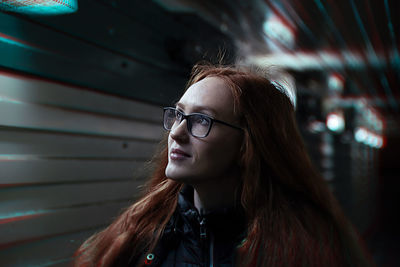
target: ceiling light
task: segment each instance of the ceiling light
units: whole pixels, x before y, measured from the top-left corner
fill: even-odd
[[[72,13],[78,10],[77,0],[10,0],[6,1],[4,0],[0,0],[0,10],[8,11],[27,14],[36,15],[54,15]]]
[[[338,132],[339,133],[343,132],[343,131],[345,127],[345,122],[344,117],[342,112],[335,111],[328,114],[326,124],[328,129],[334,132]]]

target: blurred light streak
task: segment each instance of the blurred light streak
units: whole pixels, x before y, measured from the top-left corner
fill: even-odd
[[[295,40],[295,29],[294,29],[290,27],[278,16],[274,14],[275,15],[269,15],[267,20],[263,23],[263,30],[266,35],[272,39],[276,40],[283,45],[288,49],[292,49],[294,48]]]
[[[359,53],[355,56],[350,54],[345,51],[349,51],[348,47],[342,36],[339,32],[334,23],[332,19],[329,15],[322,3],[318,0],[315,0],[316,5],[317,4],[318,8],[328,21],[329,26],[335,35],[337,40],[339,41],[339,48],[341,51],[337,56],[343,63],[343,65],[349,68],[356,69],[365,68],[365,63],[362,64],[360,63],[365,61]],[[375,95],[377,95],[375,88],[371,88],[371,84],[373,84],[369,77],[366,77],[366,80],[360,80],[367,85],[360,88],[367,88],[367,91],[372,90]],[[347,76],[350,76],[348,69],[343,69]],[[324,54],[320,56],[324,59]],[[330,61],[327,59],[328,66]],[[335,47],[338,45],[334,44],[332,45]],[[331,68],[336,69],[333,65]],[[334,3],[331,4],[335,7]]]
[[[281,4],[280,1],[275,1],[271,2],[271,0],[266,0],[267,5],[271,8],[272,11],[286,23],[288,24],[288,25],[291,29],[295,29],[296,27],[296,26],[291,19],[287,14],[278,4]]]
[[[371,46],[377,46],[377,49],[374,49],[381,53],[385,59],[388,65],[392,64],[390,63],[392,57],[389,54],[390,49],[385,49],[385,46],[382,41],[375,21],[373,12],[371,9],[370,1],[368,0],[363,1],[365,2],[364,6],[366,7],[367,16],[368,16],[367,22],[371,23],[369,28],[373,31],[372,37],[375,42],[371,44],[373,45]],[[377,91],[375,87],[367,86],[368,91],[372,91],[371,94],[376,96],[378,95]],[[368,54],[369,59],[373,66],[376,63],[372,61],[372,56],[371,58]]]
[[[386,75],[384,75],[380,70],[380,80],[386,94],[388,98],[389,105],[394,109],[394,111],[398,112],[399,111],[397,103],[390,88],[390,86],[387,79]]]
[[[378,61],[377,56],[370,40],[363,23],[359,13],[356,5],[354,2],[354,0],[350,0],[350,3],[358,25],[360,29],[362,35],[367,48],[368,55],[372,62],[376,62]]]
[[[30,219],[36,217],[43,215],[48,212],[41,210],[36,210],[38,211],[33,210],[31,211],[19,212],[11,213],[13,214],[0,215],[0,225],[3,224],[11,223],[12,222]]]
[[[371,9],[370,2],[369,0],[365,0],[365,5],[368,18],[367,21],[368,22],[370,23],[370,28],[371,28],[373,32],[372,36],[375,42],[375,46],[376,44],[378,47],[378,51],[386,52],[385,46],[384,45],[379,34],[379,32],[377,28],[373,13]],[[387,56],[386,59],[387,60],[388,60]]]
[[[37,155],[33,155],[23,154],[24,155],[16,154],[0,154],[0,161],[19,161],[34,160],[38,160],[43,158],[45,158]]]
[[[324,66],[324,68],[332,71],[336,69],[336,67],[331,65],[332,60],[336,60],[336,58],[339,56],[335,55],[335,59],[332,58],[328,58],[325,54],[321,54],[319,59],[323,62],[318,62],[319,67],[320,66]],[[287,18],[286,12],[280,8],[277,7],[273,4],[272,4],[270,0],[266,0],[267,5],[269,6],[273,13],[280,17]],[[280,49],[281,51],[279,52],[285,51],[285,50],[289,52],[294,56],[292,57],[298,57],[298,60],[295,61],[298,62],[302,61],[308,57],[305,57],[305,56],[287,48],[278,43],[277,45],[284,48],[285,49]],[[307,27],[306,31],[308,30],[311,35],[310,36],[313,40],[313,42],[318,42],[316,38],[305,24],[301,19],[296,13],[297,12],[293,12],[297,17],[301,24]],[[308,17],[307,12],[304,10],[302,5],[297,3],[297,0],[296,2],[296,9],[301,10],[302,14]],[[273,43],[277,43],[274,39],[270,39]],[[272,63],[277,66],[281,66],[280,64],[276,64]],[[343,64],[337,63],[341,66]],[[292,68],[295,69],[297,68]]]
[[[309,28],[299,16],[294,9],[291,4],[288,4],[286,0],[283,0],[282,2],[285,8],[289,14],[293,17],[295,21],[306,34],[310,39],[311,43],[317,43],[318,41],[318,39],[317,39]],[[302,5],[301,8],[302,10]]]
[[[363,68],[366,68],[366,58],[364,59],[365,53],[359,53],[355,56],[350,53],[346,53],[349,49],[344,39],[338,30],[335,26],[335,24],[323,5],[320,0],[315,0],[316,3],[321,13],[325,16],[328,21],[329,26],[335,35],[337,40],[339,40],[339,44],[342,52],[339,56],[343,59],[347,66],[353,69],[360,69],[361,66],[357,62],[363,62]],[[375,89],[370,86],[374,84],[371,80],[369,76],[366,76],[366,79],[361,81],[366,84],[365,88],[369,91],[373,90],[372,94],[373,93],[377,94]],[[385,66],[385,63],[382,65]]]
[[[360,91],[367,91],[372,95],[373,95],[377,98],[381,97],[374,86],[375,83],[371,80],[370,76],[366,75],[363,79],[357,78],[356,79],[358,86],[360,89]],[[328,0],[330,1],[332,6],[336,12],[336,17],[340,17],[342,13],[341,12],[341,11],[334,7],[336,7],[337,6],[333,0]],[[366,63],[368,60],[368,56],[370,55],[365,55],[365,53],[360,53],[360,55]],[[341,48],[345,50],[348,50],[347,44],[344,42],[341,43]],[[341,55],[344,60],[351,61],[351,58],[347,57],[349,56],[345,54],[343,56],[343,54]],[[349,77],[353,75],[350,75],[348,70],[345,69],[345,71]],[[347,29],[346,25],[344,25],[344,29]],[[342,37],[339,33],[339,37],[341,38]],[[354,69],[357,66],[353,66]],[[367,69],[367,66],[363,67]],[[321,4],[321,5],[323,9],[323,5]],[[381,66],[377,65],[375,65],[379,67]],[[381,51],[384,52],[385,50]],[[381,65],[384,66],[386,65]]]
[[[377,62],[379,62],[378,58],[372,45],[369,38],[356,6],[354,2],[354,0],[350,0],[351,6],[362,35],[368,52],[366,56],[372,65]],[[398,107],[391,90],[386,76],[381,69],[380,67],[378,70],[380,78],[381,85],[383,86],[384,90],[385,93],[388,98],[389,103],[392,108],[397,112],[398,111]]]
[[[16,104],[21,104],[24,103],[18,100],[7,97],[0,95],[0,102],[6,102]]]
[[[322,14],[323,14],[327,21],[329,26],[339,41],[342,47],[343,48],[347,48],[347,45],[342,36],[338,30],[335,26],[335,24],[332,19],[329,15],[323,4],[322,4],[320,0],[315,0],[313,1],[317,4],[318,8]]]
[[[26,49],[33,50],[41,52],[44,52],[44,50],[38,48],[33,45],[16,38],[5,34],[0,32],[0,42],[6,43],[12,45],[21,47]]]
[[[345,51],[343,50],[339,52],[322,51],[312,52],[292,52],[288,53],[282,52],[259,56],[249,56],[248,61],[262,66],[269,65],[273,65],[279,67],[283,67],[295,70],[302,70],[323,69],[330,68],[334,70],[346,68],[355,69],[363,69],[368,67],[360,52]],[[380,67],[385,66],[386,62],[383,56],[378,55],[378,60],[373,67]],[[344,58],[343,58],[339,55],[344,55]]]
[[[277,6],[274,0],[274,4],[269,0],[265,0],[265,2],[268,6],[270,9],[270,13],[272,14],[267,14],[266,19],[267,22],[271,16],[275,16],[281,20],[293,33],[294,40],[296,37],[297,32],[296,28],[296,25],[292,20],[282,8]],[[290,47],[278,41],[270,36],[266,33],[265,36],[267,44],[273,52],[281,52],[285,51],[289,52],[293,51],[295,43]]]
[[[286,44],[280,41],[277,35],[280,33],[275,33],[275,36],[270,34],[271,33],[269,28],[268,25],[275,16],[277,18],[276,19],[282,21],[280,22],[287,26],[286,27],[290,29],[290,31],[295,31],[295,27],[292,22],[285,18],[287,16],[282,13],[270,3],[269,4],[267,0],[267,6],[268,4],[271,10],[271,11],[266,14],[265,16],[265,20],[263,24],[263,34],[267,44],[272,51],[291,51],[294,47],[290,47]]]
[[[32,15],[51,15],[66,14],[76,12],[78,8],[78,0],[11,0],[5,1],[1,0],[0,5],[0,10],[2,10],[20,13]]]
[[[290,4],[288,4],[286,0],[283,3],[285,10],[280,9],[276,8],[275,7],[271,2],[272,1],[268,0],[266,2],[269,7],[276,13],[276,15],[283,17],[287,17],[288,16],[284,14],[290,13],[296,22],[300,27],[303,31],[305,31],[311,40],[312,43],[318,43],[318,40],[304,22],[295,11]],[[304,9],[302,4],[299,5],[295,0],[296,10],[300,10],[301,13],[307,17],[309,17],[307,13]],[[321,65],[323,65],[329,70],[333,71],[328,63],[324,62],[321,62]],[[303,58],[302,56],[297,54],[295,51],[287,49],[289,50],[287,51],[291,51],[294,56],[298,55],[300,60]],[[325,57],[321,57],[321,61],[325,61]],[[296,28],[296,24],[294,27]]]
[[[383,132],[385,125],[385,119],[372,107],[379,106],[381,107],[387,104],[380,99],[374,99],[363,97],[345,97],[331,96],[326,100],[325,104],[327,109],[331,110],[335,108],[347,109],[351,108],[355,108],[358,114],[360,114],[359,119],[362,124],[370,128],[379,133]]]
[[[369,98],[364,96],[358,97],[339,97],[335,96],[337,97],[329,97],[328,99],[329,107],[353,108],[355,108],[362,113],[371,108],[369,105],[376,106],[382,106],[386,104],[382,99]],[[378,115],[377,116],[375,110],[374,113],[375,114],[377,118],[381,119]]]
[[[393,26],[391,19],[391,16],[389,7],[388,0],[384,0],[385,10],[387,15],[388,23],[389,30],[392,43],[392,48],[394,51],[394,62],[393,67],[396,69],[400,67],[400,58],[399,53],[397,49],[397,45],[396,38],[394,31]],[[399,78],[400,74],[398,71],[397,74]]]

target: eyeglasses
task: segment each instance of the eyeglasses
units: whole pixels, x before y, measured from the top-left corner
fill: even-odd
[[[244,130],[241,128],[222,121],[213,118],[204,114],[198,113],[194,113],[187,115],[173,107],[165,107],[163,117],[163,125],[164,129],[168,131],[172,129],[176,122],[179,124],[185,119],[187,120],[187,127],[188,131],[191,135],[195,137],[202,138],[207,137],[209,133],[214,122],[220,123],[225,125],[239,130]]]

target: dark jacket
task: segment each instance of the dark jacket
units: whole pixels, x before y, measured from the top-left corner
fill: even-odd
[[[146,265],[150,266],[171,267],[226,267],[235,266],[236,249],[245,237],[245,231],[246,227],[243,212],[232,209],[226,209],[215,211],[200,215],[193,203],[193,188],[187,185],[180,193],[177,208],[171,219],[167,225],[160,241],[152,253],[148,253]]]

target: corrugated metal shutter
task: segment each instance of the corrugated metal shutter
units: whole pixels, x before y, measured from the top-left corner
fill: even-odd
[[[138,193],[138,186],[142,184],[146,173],[142,167],[151,156],[163,134],[161,123],[161,107],[42,80],[0,71],[0,266],[67,266],[73,253],[82,241],[94,232],[105,226],[119,213],[120,209],[129,205]]]

